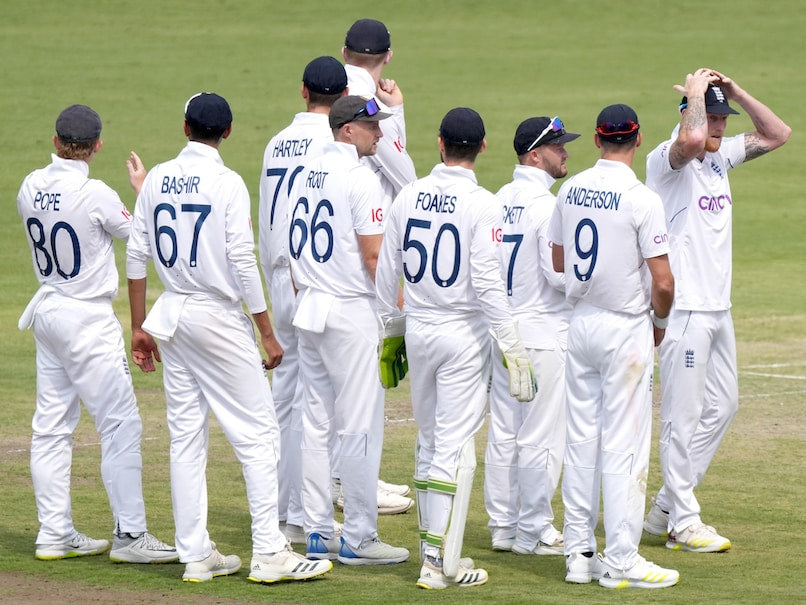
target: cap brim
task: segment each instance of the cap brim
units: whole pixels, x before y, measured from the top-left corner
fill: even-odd
[[[732,114],[735,115],[739,115],[739,112],[735,110],[731,107],[727,105],[720,104],[715,106],[706,106],[706,113],[710,113],[722,115],[728,115]]]
[[[391,113],[380,111],[370,116],[363,115],[350,121],[356,121],[375,122],[391,117],[392,115]]]
[[[536,147],[553,144],[563,144],[574,140],[581,136],[580,134],[568,132],[565,132],[561,134],[552,138],[548,135],[541,141],[539,143]]]

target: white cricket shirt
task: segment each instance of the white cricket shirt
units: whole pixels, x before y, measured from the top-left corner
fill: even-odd
[[[503,186],[496,195],[502,207],[503,235],[500,251],[501,262],[509,300],[514,316],[518,321],[519,331],[526,347],[537,349],[553,349],[560,335],[567,332],[571,308],[565,297],[564,275],[553,270],[551,242],[548,236],[548,226],[557,198],[548,190],[556,180],[540,168],[516,164],[513,174],[513,181]]]
[[[128,239],[131,227],[131,216],[116,192],[100,180],[88,178],[89,164],[82,160],[62,159],[52,153],[52,164],[34,171],[24,179],[17,197],[17,209],[23,221],[27,240],[31,251],[34,272],[40,283],[50,285],[63,295],[84,300],[100,297],[113,297],[117,294],[119,278],[114,259],[113,238]]]
[[[670,265],[675,278],[675,307],[684,310],[715,311],[729,309],[732,273],[732,199],[727,172],[745,161],[744,134],[723,139],[719,150],[714,153],[707,152],[702,162],[695,158],[678,170],[671,169],[668,155],[671,145],[676,138],[676,129],[673,137],[657,146],[647,157],[647,185],[663,197],[670,240]]]
[[[278,267],[288,266],[288,218],[289,195],[295,179],[303,169],[304,165],[321,152],[324,143],[333,140],[327,114],[308,112],[297,113],[291,124],[272,137],[265,148],[259,184],[259,223],[258,248],[261,265],[267,277]]]
[[[291,194],[292,203],[289,207],[289,249],[293,279],[300,289],[309,288],[340,297],[375,296],[374,284],[364,265],[357,236],[383,234],[382,192],[378,180],[368,167],[360,163],[355,145],[334,141],[324,145],[322,153],[312,160],[296,179]]]
[[[644,259],[668,254],[669,248],[662,203],[659,196],[639,181],[630,167],[622,162],[600,159],[594,166],[570,178],[559,190],[549,229],[549,237],[555,243],[564,246],[565,281],[567,298],[572,305],[582,301],[601,308],[633,315],[648,311],[650,307],[650,275]]]
[[[404,312],[422,322],[439,324],[452,319],[474,320],[483,313],[493,328],[512,321],[498,255],[498,243],[501,237],[500,203],[493,194],[478,185],[474,172],[462,167],[437,164],[429,175],[406,186],[396,198],[388,215],[376,275],[376,281],[381,315],[387,317],[398,314],[397,307],[398,276],[404,275]]]
[[[146,261],[152,258],[157,273],[167,291],[190,295],[198,295],[237,303],[244,302],[251,314],[267,310],[255,254],[248,191],[242,177],[224,165],[217,149],[202,143],[190,141],[175,159],[154,166],[147,175],[136,203],[131,234],[127,249],[127,277],[133,280],[146,277]]]
[[[404,186],[417,178],[413,162],[406,150],[406,130],[403,104],[390,107],[378,102],[382,111],[389,112],[392,116],[379,122],[383,136],[378,143],[376,155],[363,157],[362,162],[369,166],[379,177],[385,197],[384,208],[388,208],[392,201]],[[348,79],[349,94],[370,97],[376,95],[377,83],[373,81],[368,71],[363,68],[347,64],[345,68]]]

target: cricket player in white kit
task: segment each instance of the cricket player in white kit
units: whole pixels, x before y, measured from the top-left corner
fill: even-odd
[[[700,484],[738,408],[738,383],[735,338],[730,308],[732,261],[732,211],[734,202],[727,173],[739,165],[784,145],[792,130],[769,109],[724,75],[706,67],[686,76],[685,86],[676,85],[674,89],[683,94],[680,123],[670,137],[647,156],[647,185],[661,194],[666,211],[676,292],[666,337],[659,350],[662,395],[660,453],[664,484],[659,491],[643,526],[649,534],[668,535],[667,548],[696,552],[720,552],[730,549],[730,541],[702,522],[694,489]],[[752,120],[755,131],[724,138],[728,115],[739,113],[729,106],[729,99],[739,104]]]
[[[377,485],[383,439],[384,393],[380,380],[377,354],[378,334],[374,281],[377,258],[383,231],[379,180],[358,158],[374,153],[381,134],[378,122],[389,115],[380,111],[374,98],[351,95],[338,99],[331,108],[329,122],[335,139],[299,175],[291,192],[289,246],[293,281],[300,290],[294,324],[299,330],[300,365],[305,394],[302,437],[304,528],[308,535],[307,554],[309,558],[335,559],[346,565],[367,565],[400,563],[408,559],[409,551],[380,541],[377,530]],[[342,538],[335,538],[330,484],[331,470],[329,449],[334,435],[339,439],[336,460],[344,496],[344,521]]]
[[[383,135],[378,144],[376,153],[361,158],[361,162],[367,165],[377,176],[381,184],[383,195],[382,209],[385,213],[402,187],[416,179],[415,167],[406,149],[406,132],[403,95],[395,80],[383,78],[383,70],[393,57],[390,33],[382,22],[372,19],[359,19],[353,23],[346,34],[342,54],[348,79],[348,89],[351,94],[376,98],[382,111],[390,114],[390,118],[384,120],[379,124]],[[390,484],[379,479],[377,499],[380,513],[392,514],[406,511],[414,505],[413,500],[404,496],[410,491],[407,485]]]
[[[497,249],[501,230],[500,202],[489,192],[478,185],[473,169],[477,155],[486,147],[484,124],[478,113],[466,107],[449,110],[441,123],[438,143],[443,162],[435,166],[429,175],[403,188],[387,217],[376,283],[382,322],[398,316],[398,280],[403,274],[406,323],[405,341],[411,380],[411,399],[418,430],[415,482],[420,520],[420,548],[422,565],[417,585],[431,590],[453,586],[469,587],[484,584],[488,578],[486,570],[474,568],[473,560],[460,557],[468,503],[475,466],[474,436],[484,421],[490,368],[490,330],[495,334],[510,367],[511,393],[526,402],[534,397],[534,377],[510,311],[501,275]]]
[[[252,556],[249,579],[257,583],[307,579],[331,570],[330,562],[309,562],[293,551],[279,528],[277,505],[277,461],[279,454],[279,433],[270,391],[251,322],[242,309],[245,303],[260,333],[261,342],[268,355],[267,368],[279,364],[283,354],[271,328],[254,251],[248,190],[240,176],[224,166],[217,147],[231,132],[232,113],[226,100],[214,93],[198,93],[186,104],[184,131],[190,142],[175,159],[156,165],[146,177],[137,200],[127,252],[127,267],[132,320],[132,359],[145,371],[154,371],[154,361],[162,360],[154,338],[159,340],[164,360],[164,384],[170,435],[171,483],[177,546],[181,561],[186,563],[183,581],[200,582],[237,572],[242,564],[236,555],[223,556],[208,535],[206,471],[210,412],[214,413],[242,465],[252,523]],[[146,264],[150,258],[166,290],[145,318]]]
[[[303,73],[301,95],[306,103],[306,111],[296,114],[291,124],[272,137],[265,148],[259,185],[259,256],[271,303],[275,335],[284,352],[282,363],[272,371],[272,392],[281,438],[281,456],[278,468],[279,489],[278,494],[279,519],[286,535],[291,541],[305,543],[303,529],[303,507],[301,499],[301,433],[302,394],[296,328],[292,325],[296,293],[292,282],[288,250],[288,221],[289,195],[295,180],[303,170],[305,164],[320,153],[325,143],[334,139],[327,119],[331,105],[347,92],[347,79],[343,65],[333,57],[321,56],[308,63]]]
[[[383,69],[392,60],[390,33],[382,22],[371,19],[360,19],[351,26],[347,33],[342,51],[350,94],[376,97],[381,103],[381,109],[391,114],[390,118],[381,123],[382,136],[376,154],[361,159],[376,173],[380,180],[384,196],[384,207],[387,208],[403,186],[417,179],[413,162],[406,149],[406,134],[403,99],[402,93],[394,80],[382,78]]]
[[[37,399],[33,418],[30,467],[40,526],[36,541],[36,558],[46,560],[99,554],[111,549],[108,540],[91,538],[75,530],[72,517],[70,493],[73,435],[80,417],[80,401],[91,416],[101,439],[101,474],[115,521],[111,558],[115,562],[160,563],[177,561],[176,549],[159,541],[146,531],[146,517],[142,492],[141,423],[126,356],[121,326],[113,311],[112,300],[118,293],[118,274],[114,257],[113,238],[128,239],[132,218],[116,192],[99,180],[89,178],[89,164],[101,147],[101,119],[95,111],[84,105],[71,105],[57,116],[52,163],[27,175],[17,196],[17,208],[22,219],[40,287],[20,319],[19,329],[33,328],[37,352]]]
[[[574,306],[569,326],[566,368],[567,406],[567,440],[563,474],[564,530],[567,582],[586,583],[598,578],[600,585],[610,588],[664,588],[678,583],[678,571],[665,569],[645,560],[638,553],[649,459],[652,412],[651,386],[654,361],[653,342],[659,344],[673,296],[674,282],[667,257],[669,249],[661,199],[638,180],[630,167],[641,140],[638,119],[631,107],[621,104],[605,107],[598,116],[594,140],[602,155],[593,167],[572,177],[560,188],[549,231],[555,270],[564,271],[567,300]],[[605,549],[597,560],[594,530],[598,522],[600,486],[604,509]]]
[[[493,376],[490,394],[489,434],[485,456],[484,493],[493,550],[511,550],[519,554],[563,555],[563,535],[554,527],[551,501],[559,482],[565,443],[565,351],[570,307],[565,297],[563,274],[554,271],[547,229],[557,199],[549,190],[553,182],[567,175],[565,143],[578,139],[579,134],[566,132],[560,118],[534,117],[523,121],[517,128],[513,143],[519,162],[515,167],[512,180],[495,194],[502,206],[503,234],[500,250],[510,304],[540,387],[535,399],[527,403],[519,402],[509,394],[508,373],[494,344],[493,349]]]

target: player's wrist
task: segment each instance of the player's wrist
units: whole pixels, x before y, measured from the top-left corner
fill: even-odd
[[[663,317],[658,317],[653,310],[651,314],[653,324],[656,328],[665,330],[667,328],[669,320],[669,316]]]

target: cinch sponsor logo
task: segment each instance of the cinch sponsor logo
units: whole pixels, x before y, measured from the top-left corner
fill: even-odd
[[[721,212],[726,206],[732,205],[732,201],[729,195],[721,195],[716,197],[710,196],[701,196],[697,202],[700,209],[708,212],[717,213]]]
[[[656,235],[653,237],[653,241],[655,244],[659,244],[668,242],[668,234],[664,233],[662,234]]]
[[[493,228],[492,231],[492,235],[493,241],[498,242],[498,243],[502,242],[503,236],[502,229],[500,228]]]

